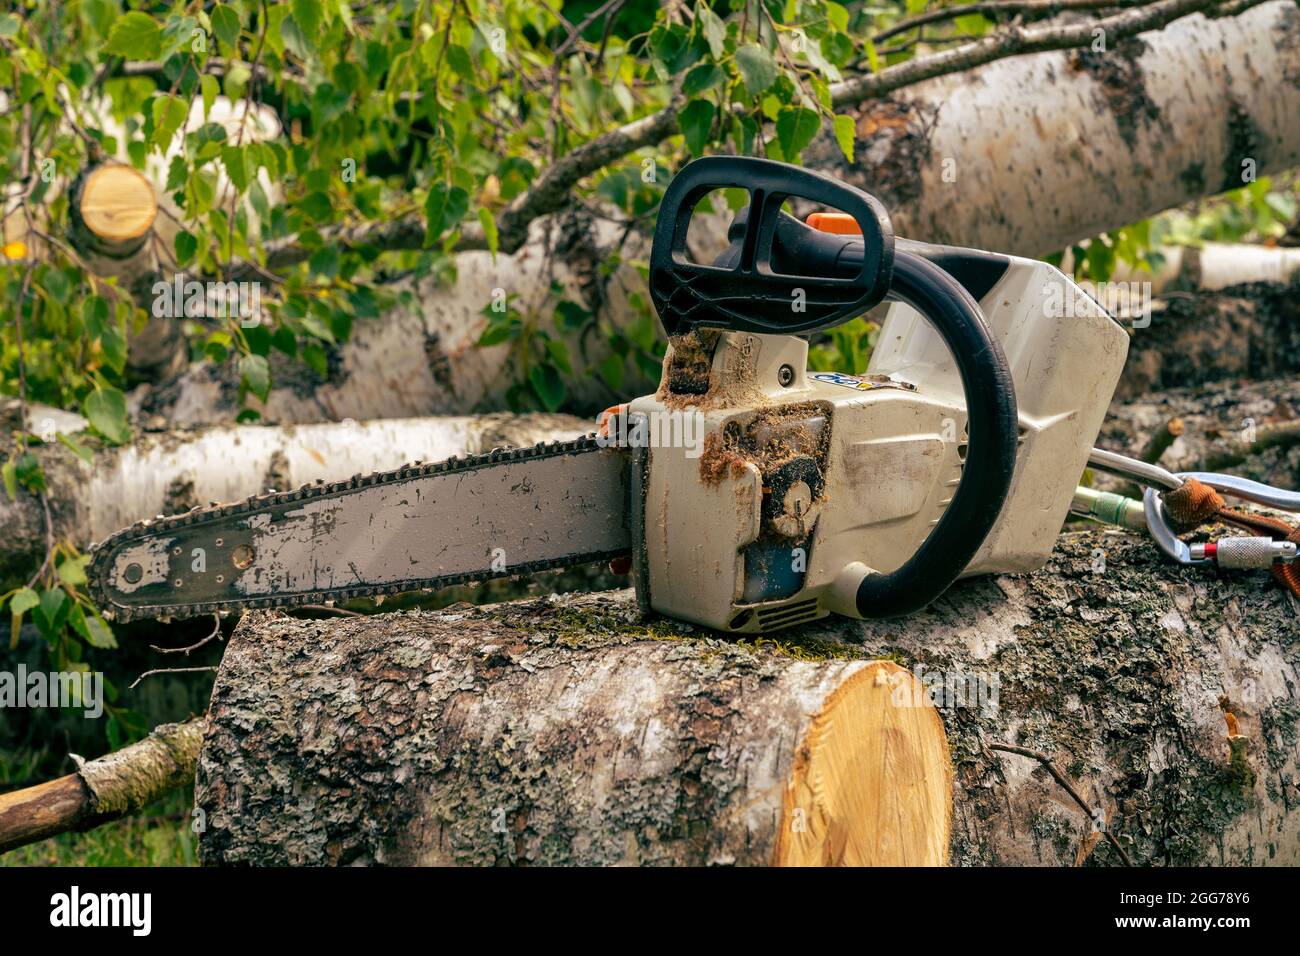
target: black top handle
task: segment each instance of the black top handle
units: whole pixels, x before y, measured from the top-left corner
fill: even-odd
[[[773,334],[790,334],[827,328],[861,314],[881,301],[889,288],[894,252],[894,236],[886,209],[874,196],[818,172],[758,158],[719,156],[702,158],[687,165],[673,179],[661,201],[650,261],[650,291],[655,308],[669,336],[681,335],[696,326]],[[689,223],[698,202],[712,190],[739,187],[749,191],[750,204],[734,221],[728,235],[733,245],[712,265],[697,264],[688,258],[686,244]],[[784,201],[796,197],[837,209],[855,218],[862,236],[832,236],[815,231],[780,211]],[[837,254],[854,246],[856,262],[849,267]]]

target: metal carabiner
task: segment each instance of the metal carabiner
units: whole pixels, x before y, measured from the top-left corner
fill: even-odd
[[[1094,447],[1089,458],[1089,464],[1101,470],[1124,477],[1144,486],[1143,507],[1147,528],[1157,545],[1167,556],[1184,565],[1216,564],[1227,568],[1266,568],[1279,561],[1290,562],[1297,559],[1297,546],[1295,542],[1276,541],[1266,537],[1226,537],[1214,541],[1189,544],[1181,540],[1172,528],[1161,496],[1162,492],[1180,488],[1186,480],[1191,479],[1235,497],[1280,510],[1300,512],[1300,494],[1243,478],[1215,473],[1199,472],[1172,473],[1158,466]]]
[[[1297,559],[1297,543],[1256,536],[1237,536],[1220,538],[1216,541],[1189,544],[1181,540],[1169,525],[1168,515],[1158,490],[1148,486],[1143,493],[1143,506],[1149,532],[1161,550],[1180,564],[1191,565],[1215,564],[1226,569],[1267,568],[1278,562],[1290,562]],[[1300,511],[1300,495],[1246,479],[1213,473],[1189,472],[1176,475],[1179,480],[1194,479],[1208,486],[1240,498],[1283,510]]]

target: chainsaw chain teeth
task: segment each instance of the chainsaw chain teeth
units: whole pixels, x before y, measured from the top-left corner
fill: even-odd
[[[88,571],[88,591],[97,608],[111,620],[124,623],[161,616],[144,610],[114,604],[107,585],[110,555],[124,542],[178,528],[257,511],[265,508],[341,492],[444,473],[466,471],[507,462],[555,457],[606,449],[593,433],[579,438],[519,448],[501,446],[483,454],[464,457],[454,456],[437,463],[425,464],[418,462],[387,472],[377,472],[328,483],[320,479],[290,492],[265,492],[234,503],[198,506],[183,514],[139,521],[95,546]],[[487,570],[393,584],[361,585],[312,592],[209,603],[181,604],[167,610],[163,617],[179,619],[208,614],[267,609],[400,594],[418,590],[429,590],[505,577],[525,576],[540,571],[612,559],[628,553],[626,548],[523,563],[499,572]]]

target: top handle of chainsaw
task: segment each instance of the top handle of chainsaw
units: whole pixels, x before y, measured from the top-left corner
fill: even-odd
[[[676,175],[662,198],[650,260],[651,299],[668,335],[678,337],[696,326],[768,334],[791,334],[828,328],[861,314],[880,302],[890,288],[894,253],[894,236],[887,213],[880,201],[863,191],[816,172],[754,157],[705,157],[690,164]],[[713,189],[744,188],[750,193],[750,204],[731,223],[729,249],[710,266],[691,262],[686,251],[688,225],[699,201]],[[838,236],[819,232],[780,211],[788,198],[801,198],[842,211],[856,221],[862,235]]]

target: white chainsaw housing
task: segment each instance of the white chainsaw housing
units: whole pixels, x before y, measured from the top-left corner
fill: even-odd
[[[652,426],[634,455],[634,573],[641,603],[661,613],[731,632],[765,632],[836,613],[857,617],[857,586],[868,573],[894,571],[914,553],[940,519],[960,480],[965,454],[966,415],[960,378],[941,338],[914,309],[892,303],[885,316],[868,369],[862,375],[807,371],[807,342],[800,337],[719,332],[705,394],[670,393],[671,352],[658,393],[631,402],[627,420]],[[1053,548],[1126,358],[1129,337],[1122,327],[1058,269],[1036,260],[1008,257],[1010,264],[979,302],[1006,355],[1017,395],[1020,436],[1014,479],[998,521],[963,574],[1029,571],[1044,564]]]

